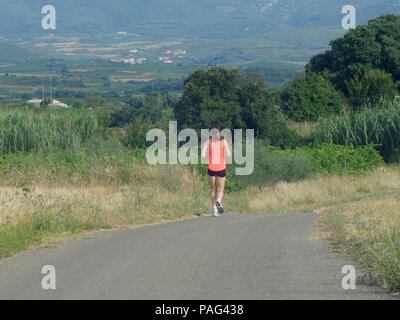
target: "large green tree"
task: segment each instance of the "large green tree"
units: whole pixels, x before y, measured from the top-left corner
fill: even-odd
[[[241,108],[238,99],[238,93],[237,88],[240,77],[239,71],[236,69],[228,70],[221,67],[214,67],[207,70],[200,69],[191,74],[184,83],[184,91],[181,100],[175,105],[174,110],[178,123],[180,127],[188,127],[196,129],[201,129],[210,127],[213,122],[219,122],[222,127],[233,128],[243,128],[245,125],[241,113]]]
[[[275,95],[271,92],[265,89],[264,79],[261,74],[247,73],[241,79],[238,89],[238,100],[242,110],[242,117],[247,127],[255,129],[255,135],[261,137],[272,137],[277,131],[277,126],[284,124],[274,107]]]
[[[400,16],[390,15],[384,15],[369,21],[367,25],[362,25],[353,30],[351,30],[342,37],[331,42],[331,49],[324,53],[314,56],[310,61],[306,68],[308,72],[322,73],[332,81],[336,88],[340,89],[348,98],[350,94],[346,85],[351,79],[364,76],[369,69],[380,69],[392,74],[394,80],[400,80]]]
[[[268,139],[271,144],[278,146],[289,146],[296,138],[288,128],[281,113],[274,108],[274,94],[266,89],[262,75],[256,74],[240,74],[237,69],[230,70],[220,67],[214,67],[207,70],[200,69],[191,74],[185,82],[185,86],[182,98],[174,107],[175,116],[181,129],[186,128],[200,129],[209,128],[214,122],[218,122],[222,128],[237,129],[254,129],[256,137]]]
[[[290,84],[283,89],[281,95],[281,102],[282,110],[291,120],[298,121],[316,121],[321,117],[339,113],[343,108],[345,104],[345,101],[340,92],[336,90],[330,82],[321,75],[309,72],[309,73],[293,80]]]

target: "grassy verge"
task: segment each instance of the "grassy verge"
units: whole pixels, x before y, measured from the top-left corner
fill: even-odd
[[[168,166],[154,167],[138,162],[129,163],[93,168],[93,172],[99,172],[104,176],[91,176],[87,173],[75,173],[67,179],[68,167],[58,167],[58,175],[46,168],[32,161],[30,172],[25,175],[27,169],[2,171],[3,179],[0,188],[0,258],[7,257],[30,248],[49,244],[74,237],[85,231],[101,229],[117,228],[179,219],[188,216],[205,213],[204,208],[207,199],[203,184],[192,170],[178,166]]]
[[[331,208],[322,220],[330,234],[330,240],[349,253],[364,265],[370,267],[372,273],[377,273],[380,277],[381,284],[393,291],[400,291],[400,216],[399,212],[400,202],[399,197],[392,196],[388,196],[382,199],[369,199],[341,205],[336,208],[334,212]]]
[[[303,181],[290,183],[280,183],[276,185],[259,189],[249,189],[229,196],[225,202],[229,205],[231,210],[235,209],[240,212],[269,212],[273,213],[292,212],[318,212],[323,213],[321,222],[326,229],[329,240],[353,256],[379,276],[384,286],[394,291],[400,291],[400,167],[382,167],[361,176],[334,176],[318,175],[313,178]]]

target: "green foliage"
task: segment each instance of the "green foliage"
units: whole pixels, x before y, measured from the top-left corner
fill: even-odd
[[[356,148],[337,145],[331,145],[327,144],[310,147],[301,147],[294,149],[290,149],[282,150],[278,148],[266,146],[264,142],[257,140],[255,151],[255,162],[254,173],[249,176],[233,176],[234,180],[238,181],[244,186],[258,186],[273,185],[280,182],[294,182],[304,180],[308,178],[317,172],[340,175],[345,174],[361,174],[371,169],[384,164],[382,158],[372,145]],[[234,174],[234,165],[229,169]]]
[[[104,98],[100,96],[89,96],[85,98],[84,104],[86,108],[100,108],[105,106],[106,104],[106,102]]]
[[[344,116],[333,116],[321,119],[314,133],[315,140],[319,143],[328,143],[356,147],[362,146],[375,145],[386,162],[394,162],[400,159],[400,100],[390,100],[382,99],[378,103],[368,105],[365,109],[356,114]]]
[[[248,128],[254,128],[256,137],[262,137],[271,136],[276,129],[276,125],[273,124],[277,122],[284,123],[278,118],[278,114],[272,106],[274,105],[274,94],[264,89],[264,79],[261,74],[247,73],[240,80],[240,84],[238,94],[239,103],[242,108],[242,117]]]
[[[275,95],[265,89],[262,76],[255,74],[246,74],[241,76],[236,69],[228,70],[221,67],[214,67],[207,70],[200,69],[189,76],[185,83],[185,88],[182,98],[174,107],[175,116],[181,129],[187,127],[199,130],[209,128],[214,122],[218,122],[221,128],[236,129],[254,129],[257,138],[267,138],[271,144],[278,146],[285,146],[292,145],[297,138],[296,134],[288,129],[284,118],[274,107]]]
[[[399,94],[398,88],[400,87],[400,81],[394,82],[391,74],[381,70],[372,69],[367,71],[362,77],[356,76],[346,83],[349,96],[349,102],[357,112],[362,106],[368,103],[377,103],[382,98],[392,99]]]
[[[400,16],[390,15],[384,15],[380,17],[369,21],[367,25],[361,25],[345,34],[345,36],[331,42],[332,49],[322,54],[317,55],[312,58],[306,68],[308,72],[312,72],[323,73],[329,77],[337,88],[350,97],[350,93],[347,89],[346,84],[356,77],[361,77],[365,74],[366,70],[373,69],[380,69],[392,74],[394,81],[400,80]]]
[[[384,162],[382,158],[372,145],[357,148],[330,144],[321,145],[312,147],[301,147],[291,152],[304,155],[308,159],[315,170],[319,172],[341,175],[342,174],[360,174],[366,172],[366,171],[384,164]]]
[[[342,109],[344,104],[344,100],[340,93],[333,86],[330,82],[322,76],[311,72],[303,76],[295,79],[287,87],[282,90],[281,97],[281,104],[283,112],[293,121],[317,121],[319,117],[326,116],[339,113]]]
[[[283,152],[273,152],[267,157],[265,161],[261,161],[261,166],[264,170],[259,172],[266,178],[266,182],[274,184],[280,182],[294,182],[304,180],[310,176],[314,171],[310,163],[306,158],[301,155],[297,155],[281,151]],[[258,174],[256,171],[255,173],[257,176]],[[260,179],[258,176],[256,179]],[[262,184],[261,180],[259,184]]]
[[[132,165],[135,161],[139,161],[137,154],[132,152],[123,146],[118,139],[112,137],[100,136],[95,136],[87,141],[71,149],[61,150],[47,150],[47,152],[21,152],[5,154],[0,154],[0,179],[4,185],[9,185],[20,187],[34,185],[43,181],[58,182],[62,181],[72,185],[85,183],[90,184],[92,180],[105,181],[110,184],[114,183],[119,184],[124,183],[130,176],[125,174],[110,176],[110,168],[113,168],[113,172],[122,171]]]
[[[164,95],[158,92],[151,92],[146,94],[132,96],[127,102],[127,104],[120,109],[113,112],[111,116],[111,127],[122,127],[131,122],[134,118],[138,117],[142,117],[150,119],[154,123],[160,121],[163,117],[164,113],[168,106],[169,102],[169,95]]]
[[[256,140],[256,144],[254,158],[254,171],[252,175],[246,176],[235,176],[238,181],[245,186],[260,186],[272,185],[281,182],[293,182],[303,180],[309,177],[314,173],[314,169],[308,159],[304,155],[290,151],[282,150],[275,147],[268,147],[263,140]],[[231,167],[233,173],[234,166]]]
[[[62,150],[73,149],[88,140],[94,135],[97,128],[97,121],[93,113],[84,111],[80,112],[75,112],[75,110],[51,110],[47,109],[35,110],[28,108],[12,110],[11,109],[0,110],[0,153],[4,153],[27,152],[31,151],[40,152],[48,152],[58,150]]]
[[[200,69],[191,74],[185,82],[185,89],[181,100],[174,106],[174,110],[176,118],[180,127],[187,128],[200,129],[209,128],[214,122],[218,121],[221,127],[228,128],[243,128],[245,125],[241,115],[241,108],[239,104],[238,97],[237,87],[239,80],[239,73],[237,69],[228,70],[221,67],[215,67],[207,70]]]
[[[110,126],[111,120],[112,109],[103,108],[99,108],[94,110],[94,113],[96,117],[99,132],[104,133],[104,135]]]
[[[72,103],[72,107],[78,109],[79,109],[83,108],[85,104],[83,100],[81,99],[74,99]]]
[[[126,127],[126,135],[123,139],[124,144],[129,147],[135,149],[143,149],[147,147],[148,143],[146,140],[146,136],[149,130],[153,129],[154,127],[153,123],[151,122],[149,118],[144,118],[140,116],[133,119],[131,123]]]

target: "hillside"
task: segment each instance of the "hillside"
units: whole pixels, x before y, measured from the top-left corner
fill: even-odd
[[[182,59],[175,59],[174,63],[193,64],[227,64],[259,61],[264,60],[307,61],[314,55],[328,49],[329,41],[343,35],[344,31],[341,27],[341,9],[343,5],[342,1],[316,0],[173,0],[168,1],[154,0],[115,0],[111,6],[109,0],[52,0],[57,12],[57,30],[43,31],[41,25],[41,10],[43,3],[31,2],[24,0],[2,0],[2,7],[7,10],[0,10],[0,41],[14,44],[41,54],[58,58],[77,59],[111,59],[132,58],[131,50],[140,50],[134,58],[145,58],[147,63],[158,63],[168,50],[184,50],[189,53]],[[355,0],[351,2],[357,9],[357,24],[364,24],[370,19],[385,13],[400,14],[400,0]],[[16,59],[3,50],[2,56],[8,56],[10,61]]]
[[[9,63],[17,63],[29,61],[38,58],[38,54],[33,54],[29,51],[10,44],[0,42],[0,63],[6,64]]]
[[[172,0],[168,1],[156,0],[115,0],[111,6],[108,0],[54,0],[50,3],[57,8],[57,33],[66,34],[94,34],[121,31],[121,30],[155,36],[184,37],[227,37],[231,38],[248,34],[257,34],[285,28],[336,27],[340,26],[342,1],[325,0],[206,0]],[[2,0],[2,8],[8,8],[0,11],[0,34],[7,36],[15,36],[26,38],[33,34],[38,35],[44,33],[41,29],[41,8],[44,3],[30,2],[23,0]],[[400,13],[400,0],[355,0],[351,2],[358,10],[358,23],[365,23],[369,19],[384,13]]]

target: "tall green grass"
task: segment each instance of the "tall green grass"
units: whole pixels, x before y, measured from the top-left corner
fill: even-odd
[[[320,120],[320,125],[318,125],[314,133],[315,140],[319,143],[328,143],[355,147],[375,145],[386,162],[396,162],[400,160],[400,100],[390,100],[382,99],[379,103],[372,105],[368,105],[365,109],[358,113],[345,116],[332,116]]]
[[[67,110],[65,111],[45,109],[41,110],[33,110],[29,108],[7,109],[0,109],[0,153],[4,154],[20,152],[35,152],[48,153],[63,150],[74,150],[94,136],[97,128],[97,121],[95,115],[91,112],[87,110],[78,111],[74,110]]]
[[[143,162],[144,155],[124,146],[118,137],[112,134],[104,134],[98,127],[95,113],[89,110],[65,110],[35,109],[23,107],[9,108],[0,108],[0,178],[2,186],[12,186],[23,187],[41,183],[58,185],[64,181],[72,185],[88,185],[100,181],[110,184],[124,184],[132,178],[132,172],[126,169],[131,167],[133,163]]]

